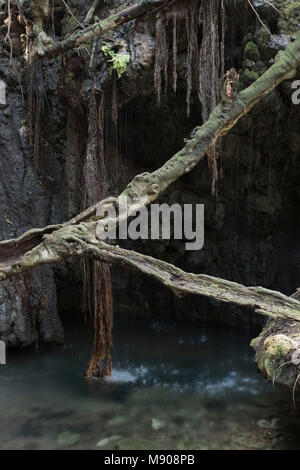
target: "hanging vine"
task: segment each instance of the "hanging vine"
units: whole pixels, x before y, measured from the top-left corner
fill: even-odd
[[[169,55],[170,43],[172,39],[172,53],[173,57],[172,64],[172,88],[176,95],[178,80],[177,64],[178,46],[178,39],[185,30],[186,40],[186,60],[185,64],[186,72],[186,109],[187,117],[190,116],[191,103],[193,91],[197,92],[201,107],[202,119],[204,123],[220,100],[220,87],[225,68],[225,41],[226,21],[225,2],[217,0],[192,0],[184,3],[178,0],[170,8],[160,10],[156,16],[156,46],[154,76],[154,85],[158,106],[161,105],[163,89],[166,96],[169,83]],[[208,151],[208,164],[212,174],[212,194],[216,194],[216,186],[218,177],[216,145]],[[172,34],[168,34],[168,24],[172,19]]]
[[[85,259],[83,262],[83,280],[84,302],[84,309],[86,316],[90,315],[93,319],[94,331],[93,350],[87,374],[88,377],[102,377],[111,375],[111,354],[113,313],[112,290],[110,267],[98,261]],[[89,206],[104,198],[106,194],[106,176],[104,142],[104,95],[102,95],[99,106],[97,104],[97,99],[94,94],[91,99],[89,115],[89,119],[88,140],[84,173],[85,207]]]

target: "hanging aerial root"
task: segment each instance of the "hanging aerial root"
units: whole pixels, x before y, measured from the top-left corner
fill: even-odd
[[[218,177],[217,155],[216,145],[214,145],[208,150],[207,154],[208,160],[208,166],[212,176],[212,181],[211,190],[212,196],[215,196],[216,192],[216,188]]]
[[[177,45],[178,37],[181,37],[184,27],[187,40],[186,67],[186,79],[187,85],[186,105],[187,116],[190,116],[191,98],[193,90],[197,90],[202,107],[202,117],[205,122],[220,99],[220,79],[224,74],[224,56],[226,23],[225,4],[216,0],[199,2],[199,0],[191,0],[187,3],[178,0],[168,8],[159,10],[156,19],[156,49],[154,73],[154,83],[157,99],[157,104],[160,105],[163,85],[166,95],[169,79],[168,63],[169,59],[169,37],[167,29],[169,21],[172,20],[172,39],[173,69],[172,74],[173,90],[176,94],[178,80],[177,71]],[[203,39],[199,40],[201,30]],[[222,34],[220,38],[219,28]]]
[[[168,45],[167,38],[166,21],[161,11],[157,12],[156,27],[156,43],[155,56],[154,79],[154,85],[156,93],[157,99],[157,104],[159,107],[161,103],[162,83],[162,79],[164,79],[164,89],[166,94],[168,83]]]
[[[190,116],[190,112],[191,98],[193,87],[193,64],[195,72],[198,68],[198,58],[199,54],[198,37],[198,27],[199,27],[197,11],[198,4],[198,0],[191,0],[189,3],[189,8],[186,17],[187,46],[186,72],[187,86],[187,91],[186,102],[187,108],[186,110],[188,118]]]
[[[44,167],[43,160],[42,137],[42,120],[44,113],[46,95],[44,83],[43,64],[43,60],[35,58],[35,49],[32,40],[28,46],[27,84],[28,104],[28,117],[29,139],[31,147],[32,145],[34,162],[36,170],[41,174],[43,174]]]
[[[92,354],[89,367],[87,374],[88,377],[103,377],[111,375],[111,353],[113,314],[112,293],[112,285],[111,281],[110,268],[106,265],[97,260],[84,259],[83,264],[83,284],[84,312],[86,317],[93,318],[94,332],[94,336]],[[104,128],[105,98],[103,93],[98,106],[96,95],[92,96],[90,105],[88,139],[86,158],[84,169],[85,207],[95,204],[99,200],[105,197],[107,180],[105,162]]]
[[[177,81],[178,77],[177,70],[177,46],[178,34],[177,36],[178,28],[178,17],[176,13],[177,12],[173,12],[173,49],[172,47],[173,55],[173,88],[174,94],[176,94],[177,88]]]
[[[199,64],[199,79],[198,94],[202,107],[202,117],[204,122],[207,120],[211,112],[220,100],[220,79],[224,62],[224,48],[223,44],[225,31],[224,20],[224,8],[219,0],[202,1],[199,13],[199,21],[202,26],[202,41],[200,49]],[[221,43],[219,36],[219,16],[221,14],[222,34]]]
[[[112,292],[110,268],[109,265],[99,262],[93,262],[94,304],[93,308],[94,312],[94,338],[92,354],[87,374],[87,377],[100,377],[110,376],[112,371],[111,354],[112,337],[113,317],[113,307]]]

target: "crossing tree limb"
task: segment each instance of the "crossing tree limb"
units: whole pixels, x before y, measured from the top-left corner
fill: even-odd
[[[42,25],[43,21],[42,12],[40,18],[37,14],[33,19],[34,30],[36,37],[36,41],[37,47],[36,51],[37,55],[42,56],[47,55],[52,57],[57,56],[91,41],[96,37],[104,34],[125,23],[156,11],[159,8],[166,7],[175,1],[173,0],[141,0],[139,2],[119,11],[114,11],[106,18],[95,23],[83,29],[76,31],[64,39],[55,41],[45,34]],[[31,8],[33,12],[37,11],[38,13],[41,11],[40,4],[41,0],[33,0]],[[95,3],[87,14],[86,21],[90,22],[96,6],[97,2]],[[42,1],[47,4],[47,0]]]
[[[73,226],[62,227],[51,234],[44,235],[42,243],[29,251],[16,262],[10,262],[0,265],[0,280],[4,280],[14,275],[44,264],[59,263],[69,258],[90,258],[109,263],[119,264],[139,271],[155,279],[172,290],[175,295],[180,296],[188,294],[194,294],[213,298],[219,301],[253,308],[255,312],[274,318],[281,318],[300,321],[300,302],[277,292],[258,287],[246,287],[237,283],[206,275],[187,273],[168,263],[130,250],[126,250],[116,246],[110,245],[96,238],[96,221]]]

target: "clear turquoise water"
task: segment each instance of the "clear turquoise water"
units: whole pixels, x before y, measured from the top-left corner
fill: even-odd
[[[82,377],[87,368],[91,346],[91,332],[81,320],[65,320],[66,334],[66,347],[50,350],[8,351],[8,365],[0,367],[0,449],[170,449],[258,449],[263,448],[300,449],[300,418],[298,413],[292,410],[291,393],[275,390],[258,373],[253,362],[253,354],[249,346],[250,339],[257,333],[242,330],[209,328],[192,323],[122,317],[117,319],[114,331],[113,366],[113,377],[103,381],[88,382]]]

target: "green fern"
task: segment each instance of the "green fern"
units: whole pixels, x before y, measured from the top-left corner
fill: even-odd
[[[110,58],[107,60],[110,64],[109,68],[110,72],[111,75],[115,69],[118,76],[118,78],[120,78],[126,70],[130,60],[130,56],[129,54],[119,53],[115,53],[111,47],[109,43],[105,43],[102,47],[102,51],[105,56]]]

